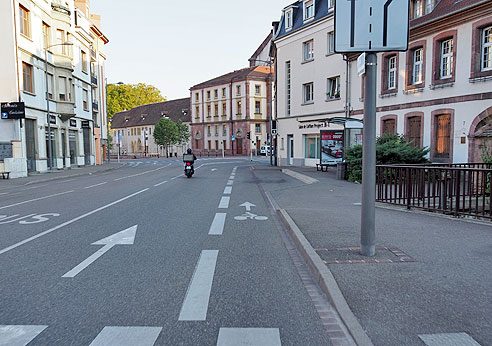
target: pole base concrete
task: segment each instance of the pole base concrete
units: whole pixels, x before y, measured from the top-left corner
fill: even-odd
[[[375,256],[376,252],[376,247],[373,245],[361,245],[361,247],[360,254],[363,256],[371,257]]]

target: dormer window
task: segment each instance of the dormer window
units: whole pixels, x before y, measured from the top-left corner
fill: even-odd
[[[293,24],[293,8],[289,9],[285,12],[285,29],[287,30],[292,28]]]
[[[308,20],[314,17],[315,13],[315,0],[304,1],[304,20]]]

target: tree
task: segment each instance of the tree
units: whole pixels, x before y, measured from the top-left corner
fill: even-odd
[[[166,156],[168,156],[168,147],[175,144],[179,143],[180,137],[178,126],[175,122],[168,118],[161,118],[155,127],[153,135],[156,144],[162,146],[166,147]]]
[[[178,144],[187,144],[191,136],[188,126],[185,124],[180,120],[176,122],[176,124],[178,131],[178,137],[179,137],[177,145]]]
[[[116,84],[110,84],[107,86],[108,114],[109,120],[116,113],[131,109],[135,107],[147,104],[161,102],[165,101],[165,98],[161,94],[161,93],[156,87],[142,83],[136,84],[125,84],[120,83]]]

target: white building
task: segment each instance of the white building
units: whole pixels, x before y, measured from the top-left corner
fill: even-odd
[[[403,134],[417,146],[425,146],[431,149],[429,157],[433,162],[459,162],[480,161],[481,146],[492,131],[489,127],[492,122],[492,31],[492,2],[483,0],[453,1],[411,0],[410,43],[408,52],[390,52],[378,55],[378,135],[388,132]],[[363,118],[363,78],[358,77],[356,70],[357,55],[342,56],[334,53],[333,40],[333,1],[300,0],[285,8],[280,22],[274,36],[277,75],[276,79],[278,119],[278,152],[280,164],[313,165],[318,162],[320,151],[319,138],[321,129],[343,129],[343,117]],[[346,133],[346,145],[361,140],[356,130]]]
[[[25,176],[30,171],[42,172],[48,170],[49,138],[51,136],[52,154],[52,165],[55,170],[77,166],[88,165],[102,162],[102,142],[107,140],[107,131],[105,103],[104,70],[105,57],[103,53],[103,47],[108,41],[98,28],[100,18],[89,14],[89,0],[46,1],[42,0],[16,0],[0,2],[0,33],[6,54],[0,55],[0,73],[2,82],[0,86],[0,101],[5,102],[25,102],[26,118],[21,120],[12,120],[0,119],[0,142],[13,144],[12,158],[4,158],[4,170],[10,170],[12,177]],[[48,130],[48,111],[47,98],[49,98],[50,123],[51,135]]]

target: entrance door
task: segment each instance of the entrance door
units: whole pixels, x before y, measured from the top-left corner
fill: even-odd
[[[77,164],[76,159],[76,146],[77,132],[75,131],[70,130],[69,133],[69,142],[70,162],[72,166],[73,166]]]
[[[25,119],[25,128],[26,144],[27,168],[28,172],[36,171],[36,160],[35,131],[36,125],[35,120]]]
[[[237,138],[236,141],[237,153],[238,155],[242,155],[243,153],[242,138]]]
[[[293,135],[289,135],[287,136],[288,152],[288,163],[289,165],[293,165],[294,163],[294,139]]]
[[[49,157],[48,159],[49,153],[49,146],[51,143],[51,167],[53,168],[57,168],[57,164],[56,161],[57,157],[56,148],[56,140],[55,133],[54,129],[51,128],[51,133],[49,136],[48,132],[48,128],[46,128],[45,131],[46,145],[47,161],[48,163]]]
[[[84,127],[83,132],[84,149],[85,165],[90,165],[90,129],[85,128]]]
[[[63,129],[61,133],[62,147],[62,153],[63,165],[64,169],[66,166],[66,162],[65,158],[67,157],[67,153],[66,138],[66,131],[64,130]]]

